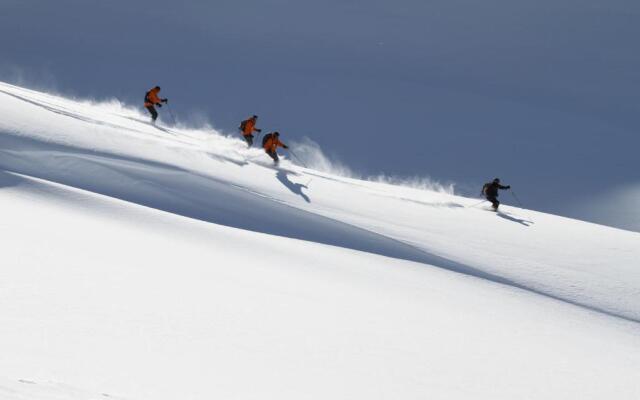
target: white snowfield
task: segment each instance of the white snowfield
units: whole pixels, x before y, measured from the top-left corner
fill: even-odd
[[[301,167],[284,160],[277,169],[260,149],[248,149],[238,137],[225,137],[214,130],[151,126],[142,112],[114,103],[79,102],[0,83],[0,222],[2,262],[0,269],[0,399],[428,399],[640,399],[640,234],[507,206],[498,215],[473,205],[480,201],[445,193],[352,179]],[[282,132],[284,143],[296,135]]]

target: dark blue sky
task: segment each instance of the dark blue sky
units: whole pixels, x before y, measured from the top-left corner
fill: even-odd
[[[640,230],[640,190],[639,132],[640,36],[640,2],[628,0],[540,0],[536,1],[488,0],[308,1],[304,0],[206,1],[3,0],[0,4],[0,79],[82,97],[101,98],[115,97],[137,105],[147,88],[159,83],[177,113],[184,118],[205,114],[215,127],[232,132],[244,116],[257,113],[265,129],[279,129],[287,140],[307,136],[319,143],[325,152],[365,175],[429,176],[444,182],[455,182],[462,193],[475,194],[484,181],[498,175],[513,186],[528,207]]]

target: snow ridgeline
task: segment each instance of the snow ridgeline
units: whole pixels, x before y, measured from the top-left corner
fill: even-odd
[[[640,365],[640,309],[639,234],[511,207],[496,215],[470,206],[478,202],[450,194],[353,179],[299,167],[285,161],[276,169],[260,149],[246,149],[242,141],[218,135],[214,131],[150,126],[142,114],[111,104],[81,103],[0,83],[0,206],[10,214],[2,221],[5,267],[0,285],[1,342],[8,346],[0,363],[0,376],[66,383],[98,392],[123,393],[128,398],[224,397],[335,398],[453,398],[635,398],[640,392],[635,373]]]

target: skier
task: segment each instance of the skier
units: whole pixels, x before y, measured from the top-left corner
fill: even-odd
[[[274,161],[276,165],[279,163],[279,158],[276,150],[278,146],[285,148],[283,149],[288,149],[288,146],[281,142],[279,138],[280,134],[277,131],[272,133],[266,134],[263,139],[262,144],[265,151]]]
[[[155,122],[158,116],[155,106],[162,107],[162,103],[167,103],[168,99],[164,98],[160,98],[158,95],[161,89],[159,86],[155,86],[155,87],[148,91],[145,95],[144,105],[151,115],[152,119],[152,123],[156,123]]]
[[[261,132],[261,130],[255,127],[257,121],[258,115],[253,115],[253,116],[241,122],[241,124],[239,128],[249,148],[253,145],[253,140],[254,138],[252,134],[254,132]]]
[[[495,178],[491,183],[485,183],[482,189],[482,193],[488,201],[492,203],[492,208],[493,206],[494,211],[497,211],[500,203],[497,199],[498,195],[498,189],[506,190],[504,189],[510,189],[510,186],[504,186],[500,184],[500,178]]]

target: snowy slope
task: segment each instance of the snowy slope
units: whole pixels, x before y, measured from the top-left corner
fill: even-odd
[[[84,400],[91,399],[96,400],[100,399],[105,400],[130,400],[119,396],[114,396],[108,393],[97,393],[55,381],[36,381],[24,379],[6,379],[0,378],[0,397],[4,400]]]
[[[3,266],[0,271],[0,388],[11,388],[14,398],[32,398],[30,386],[18,381],[59,382],[87,393],[102,393],[134,399],[275,398],[637,398],[640,394],[640,270],[640,234],[510,207],[498,215],[470,206],[478,201],[447,194],[352,179],[298,167],[286,161],[276,170],[258,149],[246,150],[240,140],[225,137],[210,129],[158,128],[146,124],[146,117],[115,102],[99,104],[77,102],[0,83],[0,195]],[[38,398],[76,398],[49,385]]]

